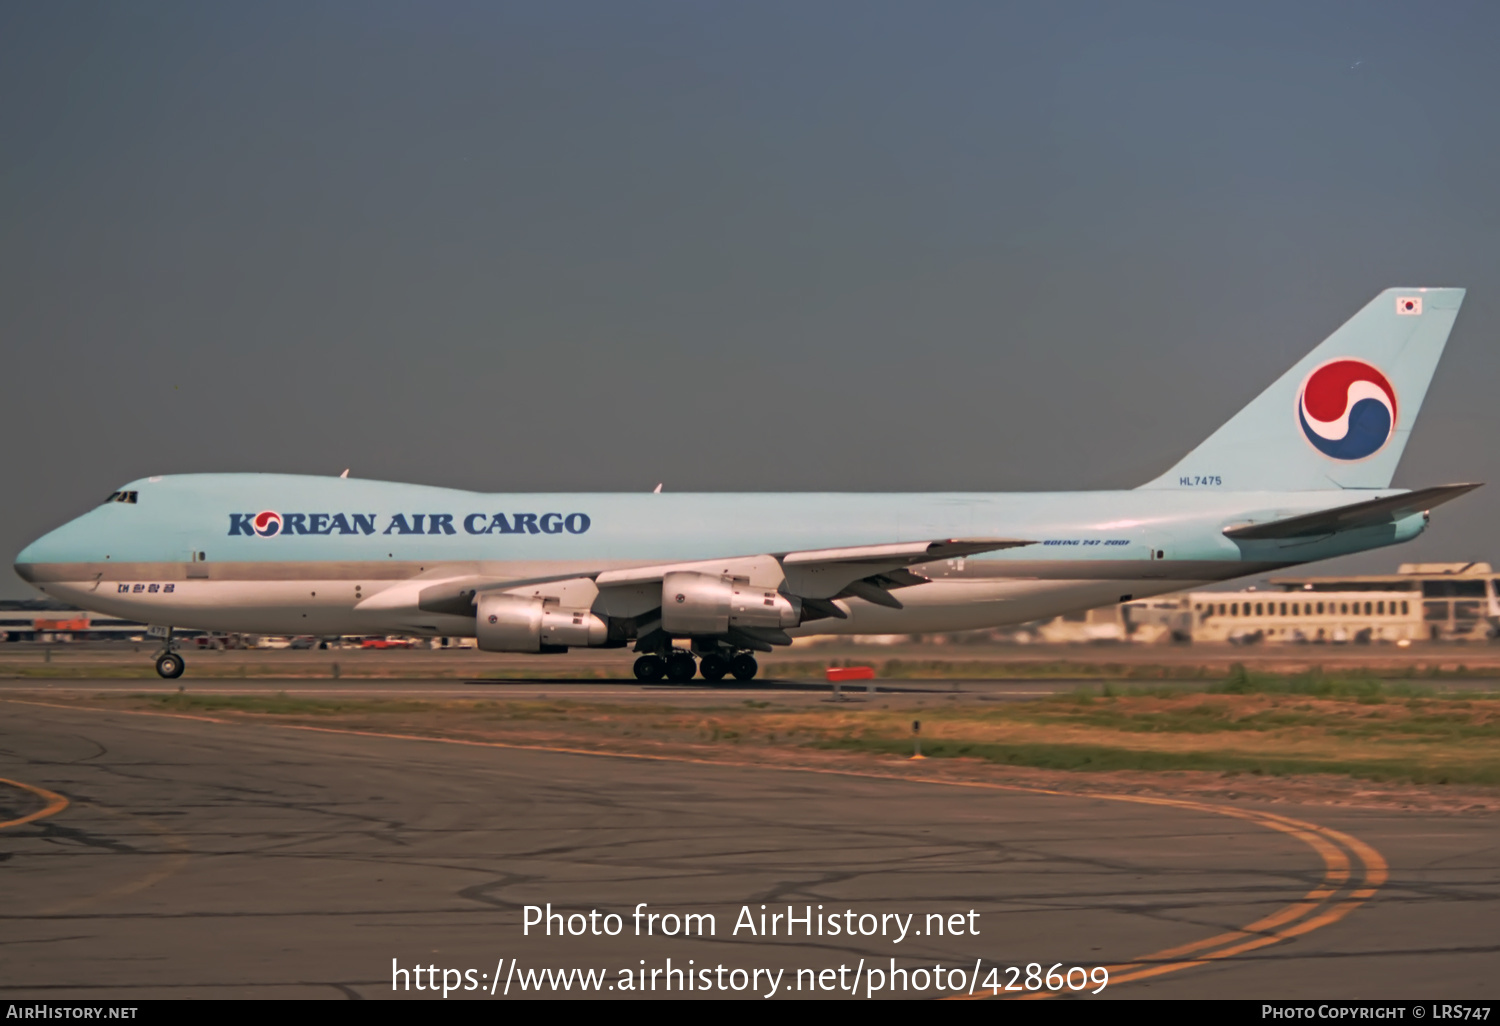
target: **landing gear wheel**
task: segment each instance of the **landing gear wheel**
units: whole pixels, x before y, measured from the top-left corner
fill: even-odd
[[[715,654],[709,654],[702,657],[699,666],[699,672],[706,681],[716,682],[722,680],[730,669],[730,662],[723,657]]]
[[[661,680],[666,671],[666,664],[660,657],[653,655],[645,655],[638,658],[634,664],[634,673],[637,679],[646,682],[655,682]]]
[[[155,664],[156,670],[161,677],[167,679],[175,679],[181,676],[185,668],[185,663],[181,656],[174,652],[167,652],[158,657]]]
[[[685,684],[691,681],[697,672],[697,666],[692,656],[685,653],[670,656],[666,663],[666,674],[669,680],[678,684]]]
[[[734,658],[731,664],[731,670],[735,678],[742,681],[752,680],[758,672],[758,663],[754,657],[747,653],[742,653]]]

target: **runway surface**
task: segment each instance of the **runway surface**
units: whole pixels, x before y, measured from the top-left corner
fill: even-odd
[[[6,883],[0,989],[8,997],[390,997],[392,963],[471,971],[486,989],[499,964],[514,987],[515,969],[602,968],[611,984],[619,971],[681,966],[785,970],[777,997],[797,996],[795,971],[884,966],[1003,967],[1112,966],[1106,997],[1479,998],[1492,995],[1500,898],[1500,819],[1492,815],[1428,815],[1284,806],[1163,804],[840,774],[560,753],[0,702],[0,868]],[[761,905],[861,915],[912,914],[915,931],[941,912],[963,935],[763,937],[731,933],[743,905],[758,917]],[[558,911],[620,913],[621,936],[522,936],[523,906],[550,902]],[[652,913],[713,913],[715,937],[633,937],[631,911],[642,901]]]

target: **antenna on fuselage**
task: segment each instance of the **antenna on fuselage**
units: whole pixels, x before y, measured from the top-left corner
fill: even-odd
[[[658,483],[653,490],[653,494],[660,494],[662,491],[663,483]]]
[[[347,468],[338,476],[342,479],[347,479],[351,469]]]

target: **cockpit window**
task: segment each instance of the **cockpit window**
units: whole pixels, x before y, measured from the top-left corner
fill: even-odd
[[[133,490],[131,491],[116,491],[111,493],[106,502],[113,502],[134,504],[137,503],[138,492]]]

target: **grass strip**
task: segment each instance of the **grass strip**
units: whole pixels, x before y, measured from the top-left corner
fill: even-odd
[[[244,713],[351,726],[506,739],[517,734],[552,744],[609,743],[623,736],[662,744],[739,744],[790,750],[813,748],[896,756],[912,754],[911,719],[923,719],[922,753],[930,757],[980,759],[994,764],[1077,771],[1207,771],[1272,775],[1323,774],[1426,784],[1500,785],[1500,705],[1495,697],[1422,691],[1406,683],[1318,673],[1282,676],[1239,672],[1197,688],[1161,687],[1100,694],[1091,689],[1025,701],[999,703],[955,701],[945,692],[936,704],[871,701],[830,706],[750,700],[707,707],[673,705],[669,692],[649,704],[492,696],[444,699],[224,694],[202,691],[94,696],[165,711]]]
[[[920,752],[928,758],[975,758],[1002,765],[1077,771],[1217,771],[1222,773],[1282,776],[1297,774],[1337,774],[1378,781],[1407,781],[1420,784],[1500,784],[1500,763],[1440,767],[1404,759],[1328,760],[1271,756],[1253,756],[1207,750],[1184,752],[1163,752],[1096,745],[1033,743],[1000,743],[923,739]],[[885,755],[912,755],[913,741],[865,737],[847,737],[813,742],[810,747],[834,750],[867,752]]]

